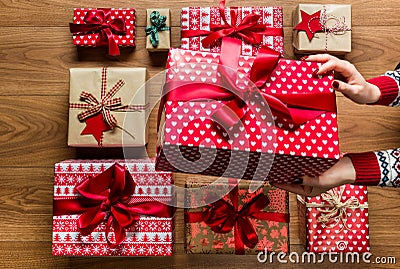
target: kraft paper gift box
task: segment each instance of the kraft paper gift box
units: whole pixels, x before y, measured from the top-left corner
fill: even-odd
[[[181,48],[196,51],[201,51],[220,52],[221,36],[229,36],[238,38],[242,40],[241,54],[245,55],[253,55],[257,54],[260,45],[265,45],[278,51],[283,54],[283,22],[282,8],[278,6],[274,7],[263,6],[253,7],[226,7],[224,2],[222,9],[219,7],[186,7],[181,10]],[[210,43],[209,40],[216,40]],[[219,33],[224,32],[224,34]]]
[[[171,38],[170,25],[170,9],[162,9],[156,8],[158,9],[147,9],[146,12],[147,21],[146,34],[147,35],[146,40],[146,49],[149,51],[168,51],[171,46],[170,43]]]
[[[186,200],[190,208],[185,209],[186,252],[193,254],[256,254],[261,251],[289,252],[289,239],[288,235],[289,225],[289,209],[288,192],[274,187],[264,182],[256,192],[249,192],[249,181],[242,181],[238,184],[233,185],[221,183],[214,183],[209,185],[188,179],[186,186],[188,190]],[[200,204],[206,203],[214,194],[216,198],[212,199],[212,203],[199,207]]]
[[[142,146],[146,145],[147,141],[147,133],[146,122],[148,113],[147,100],[147,95],[145,87],[146,73],[146,68],[121,68],[114,67],[110,68],[70,68],[70,75],[69,121],[68,136],[68,145],[75,147],[120,147],[125,146],[129,147]]]
[[[159,117],[159,143],[156,168],[160,170],[247,179],[266,180],[285,182],[304,175],[315,176],[330,168],[340,158],[335,95],[330,85],[333,79],[332,74],[320,77],[313,76],[313,72],[318,69],[320,64],[308,62],[278,59],[267,83],[248,96],[238,88],[243,83],[252,83],[245,80],[252,74],[252,69],[268,66],[261,54],[256,57],[239,55],[240,45],[235,39],[227,39],[236,44],[227,46],[228,52],[224,53],[224,44],[222,54],[175,49],[170,50],[164,100],[159,109],[165,114]],[[275,106],[275,97],[289,103],[279,105],[286,109],[300,113],[300,118],[309,113],[315,114],[301,123],[293,124],[281,119],[279,109],[269,111],[263,97],[267,98]],[[238,66],[232,68],[232,73],[238,74],[237,86],[227,90],[218,86],[219,76],[227,78],[219,73],[219,63],[226,61],[226,57]],[[227,106],[237,111],[233,116],[236,120],[233,125],[229,125],[230,118],[221,120]],[[232,104],[241,94],[246,105],[236,109]],[[297,110],[303,105],[312,109]]]
[[[297,53],[316,53],[327,52],[333,54],[344,54],[351,51],[351,5],[341,5],[329,4],[325,5],[319,4],[299,4],[293,14],[293,45]]]
[[[75,8],[73,23],[70,23],[70,30],[73,34],[73,44],[77,46],[104,46],[108,47],[108,54],[112,56],[116,56],[120,54],[119,47],[135,47],[136,43],[135,30],[136,19],[135,18],[135,9],[131,8]]]
[[[55,166],[53,216],[53,233],[52,254],[56,256],[171,256],[173,252],[174,229],[172,208],[168,205],[173,197],[173,181],[171,173],[154,171],[154,160],[142,159],[144,160],[72,160],[59,162]]]
[[[304,197],[298,196],[299,218],[299,229],[300,239],[308,252],[322,253],[325,252],[370,252],[369,235],[368,207],[367,186],[344,185],[333,189],[319,196],[313,197]]]

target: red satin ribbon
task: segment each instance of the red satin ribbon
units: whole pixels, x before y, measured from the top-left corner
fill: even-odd
[[[232,204],[229,203],[222,199],[218,200],[207,207],[201,212],[185,212],[185,221],[188,223],[203,222],[208,225],[213,232],[222,234],[231,232],[234,228],[235,254],[242,255],[245,253],[244,246],[250,248],[254,248],[259,241],[257,233],[254,228],[249,219],[250,218],[261,220],[266,220],[289,223],[289,214],[266,212],[261,211],[271,202],[262,192],[256,196],[249,202],[244,205],[241,210],[238,210],[238,186],[236,185],[229,194]]]
[[[83,34],[87,34],[91,32],[97,32],[99,33],[98,37],[96,41],[96,45],[101,46],[108,45],[108,54],[112,56],[118,56],[120,53],[118,46],[114,38],[114,34],[122,35],[126,34],[126,28],[125,21],[120,18],[111,19],[110,10],[108,9],[99,9],[93,14],[92,10],[87,13],[84,19],[85,24],[76,24],[70,23],[70,32],[73,33]]]
[[[167,82],[164,86],[164,97],[161,103],[162,108],[167,100],[173,101],[214,100],[221,100],[228,101],[223,107],[218,110],[212,115],[213,119],[223,126],[227,130],[231,129],[247,113],[245,101],[248,101],[251,96],[257,94],[262,95],[266,100],[273,114],[279,118],[285,119],[290,123],[297,127],[311,120],[328,111],[335,112],[336,108],[335,100],[331,93],[325,93],[315,92],[303,94],[277,94],[267,93],[259,91],[257,87],[262,87],[268,81],[271,74],[279,60],[280,54],[273,50],[266,47],[262,47],[255,59],[250,74],[250,79],[255,85],[242,89],[236,86],[237,66],[239,61],[241,44],[239,40],[231,38],[223,38],[220,57],[220,63],[218,67],[224,85],[229,84],[229,90],[216,85],[200,83],[191,83],[174,80]]]
[[[221,0],[219,4],[219,12],[224,24],[214,25],[210,26],[210,31],[200,30],[182,30],[181,34],[183,38],[187,38],[201,36],[208,36],[202,40],[203,47],[210,47],[213,42],[224,37],[231,36],[237,36],[246,42],[252,44],[258,44],[262,42],[262,35],[275,36],[283,36],[283,32],[282,28],[273,28],[257,23],[262,15],[254,14],[250,14],[243,18],[243,19],[237,26],[238,16],[238,11],[235,7],[230,9],[231,24],[228,23],[225,13],[225,0]]]
[[[141,215],[146,215],[160,217],[172,217],[173,211],[171,207],[156,201],[150,202],[130,202],[130,197],[133,193],[136,185],[131,175],[124,167],[116,163],[102,173],[94,177],[90,177],[77,184],[75,188],[80,195],[74,199],[53,200],[53,211],[55,216],[80,214],[78,221],[78,226],[81,234],[85,236],[93,232],[96,227],[105,220],[106,222],[106,239],[109,246],[114,248],[124,241],[126,237],[125,229],[131,227],[135,221],[139,220]],[[115,243],[110,242],[108,235],[112,227],[115,234]]]

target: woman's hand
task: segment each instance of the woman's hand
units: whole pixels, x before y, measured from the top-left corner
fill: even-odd
[[[328,72],[333,71],[341,75],[344,79],[344,81],[336,80],[333,81],[332,86],[335,90],[340,92],[353,101],[360,104],[369,104],[377,102],[379,100],[381,92],[377,86],[367,82],[355,67],[354,65],[347,61],[339,59],[335,57],[328,54],[318,54],[304,57],[303,60],[308,61],[321,62],[322,64],[316,75],[322,75]]]
[[[304,176],[304,177],[296,179],[293,183],[281,184],[283,183],[273,183],[271,184],[277,187],[298,194],[308,196],[316,196],[321,194],[334,187],[341,186],[339,185],[354,183],[356,174],[352,161],[349,157],[343,157],[340,161],[319,176],[313,177]]]

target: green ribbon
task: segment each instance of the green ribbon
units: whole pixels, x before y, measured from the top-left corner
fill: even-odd
[[[170,30],[170,27],[166,26],[166,22],[167,16],[161,16],[159,11],[153,11],[150,15],[150,20],[153,25],[149,26],[147,26],[145,30],[146,32],[146,36],[150,34],[150,41],[152,45],[154,48],[158,47],[159,41],[159,36],[157,32]]]

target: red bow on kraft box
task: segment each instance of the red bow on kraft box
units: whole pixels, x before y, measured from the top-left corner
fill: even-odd
[[[70,190],[69,186],[65,188],[57,186],[53,205],[54,221],[57,225],[53,227],[53,235],[54,255],[84,255],[83,253],[75,252],[68,253],[67,247],[64,252],[57,253],[57,247],[64,248],[57,241],[65,242],[65,245],[71,244],[71,249],[78,247],[82,244],[100,244],[107,249],[104,253],[85,253],[94,256],[109,255],[114,251],[120,255],[128,255],[129,250],[125,253],[121,253],[121,243],[125,247],[136,242],[158,240],[162,249],[168,244],[165,237],[172,229],[173,208],[151,197],[151,193],[146,197],[137,197],[143,188],[143,182],[140,186],[133,180],[132,176],[125,166],[115,163],[105,170],[104,163],[91,164],[92,172],[85,170],[88,175],[84,176],[86,163],[81,163],[76,172],[69,171],[70,182],[74,179],[74,173],[78,175],[76,184],[73,188],[73,195],[67,193],[60,193],[60,189]],[[146,229],[146,224],[154,221],[160,223],[151,232],[157,233],[157,238],[142,238],[147,236]],[[166,186],[171,183],[167,176],[164,183],[160,184],[157,188],[162,189],[162,184]],[[147,253],[147,255],[168,255],[168,253],[155,253],[155,248],[153,253]],[[134,250],[131,255],[140,255],[140,251]],[[154,176],[163,178],[168,174],[164,173]],[[62,174],[62,171],[56,171],[56,175]],[[167,240],[172,240],[170,233]],[[161,228],[162,223],[167,230]],[[151,170],[146,172],[151,175]],[[166,193],[164,198],[169,198]],[[106,163],[107,167],[112,163]],[[144,166],[149,165],[144,162]],[[56,181],[60,180],[60,176]],[[63,241],[60,237],[64,237]]]
[[[181,46],[183,49],[198,50],[205,50],[215,52],[220,52],[221,38],[229,36],[242,40],[242,45],[241,50],[243,55],[256,55],[260,45],[265,45],[278,51],[283,54],[283,39],[282,16],[282,7],[225,7],[225,0],[221,0],[218,7],[200,8],[202,7],[188,7],[182,9],[181,18],[181,24],[182,28],[181,37]]]
[[[365,186],[343,185],[343,186],[334,188],[316,197],[298,197],[300,229],[299,229],[301,241],[309,252],[321,253],[326,252],[370,252],[369,237],[368,204],[367,189]]]
[[[103,8],[94,9],[76,8],[74,11],[74,23],[70,23],[70,32],[73,33],[74,44],[78,46],[108,46],[108,55],[115,56],[120,55],[120,51],[118,46],[135,46],[135,9],[125,9]]]
[[[203,207],[201,211],[197,209],[188,209],[185,213],[185,220],[187,231],[187,251],[191,253],[231,253],[233,252],[238,255],[242,255],[246,253],[256,253],[264,247],[271,251],[288,251],[288,229],[289,217],[288,210],[287,192],[269,186],[265,186],[254,193],[249,193],[247,189],[248,185],[245,183],[237,183],[232,186],[231,191],[226,196],[207,206]],[[280,209],[274,208],[279,212],[273,211],[274,207],[278,202],[280,205]],[[199,187],[199,184],[191,183],[191,187]],[[195,197],[187,197],[188,202]],[[221,245],[217,242],[225,243],[225,245]],[[202,228],[203,232],[197,231]]]
[[[268,179],[275,181],[289,181],[294,177],[306,174],[315,175],[324,171],[336,162],[339,158],[336,116],[335,95],[330,87],[334,75],[319,77],[312,75],[320,64],[314,63],[280,59],[279,54],[265,47],[261,48],[259,54],[255,57],[240,55],[240,41],[230,38],[224,38],[220,54],[171,49],[169,57],[167,78],[165,86],[165,95],[160,107],[160,113],[165,108],[166,117],[162,142],[157,159],[157,168],[162,170],[192,172],[228,177],[264,180],[268,173],[255,177],[256,169],[261,156],[275,155]],[[213,161],[207,160],[202,163],[198,156],[214,156],[218,157]],[[165,152],[175,158],[174,165],[170,164],[165,156]],[[233,152],[241,156],[236,162],[229,156]],[[243,167],[243,160],[249,160],[247,165],[240,172],[236,167]],[[191,167],[184,167],[187,160],[191,161]],[[267,165],[271,165],[271,158],[266,157]],[[229,164],[236,168],[227,171]],[[196,154],[200,149],[207,154]],[[181,152],[185,158],[180,162]],[[266,111],[266,103],[271,111]],[[205,163],[212,163],[206,168]]]

